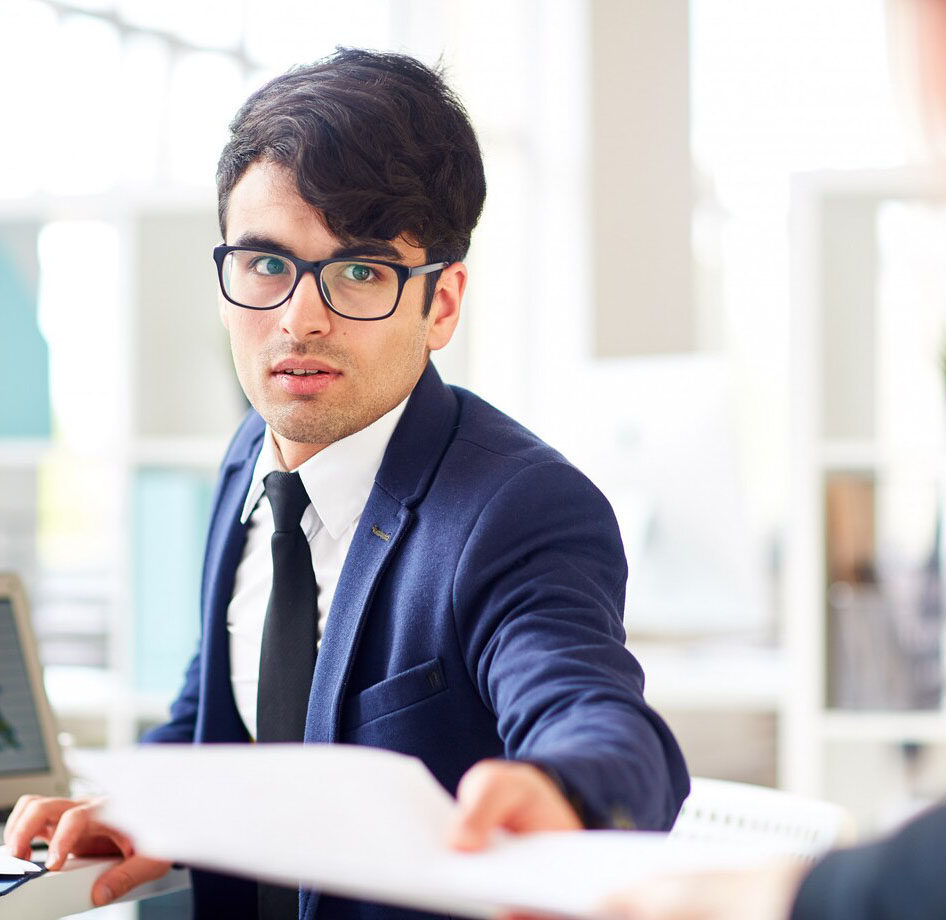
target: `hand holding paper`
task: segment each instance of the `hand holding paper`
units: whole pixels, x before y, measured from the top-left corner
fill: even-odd
[[[96,881],[91,894],[92,904],[103,905],[123,895],[136,886],[164,875],[170,867],[170,863],[148,859],[136,854],[130,839],[125,834],[99,821],[100,799],[78,800],[23,795],[16,804],[5,826],[4,837],[8,851],[17,857],[30,856],[30,842],[37,838],[48,841],[46,867],[53,871],[61,869],[70,855],[89,856],[119,855],[123,858],[104,872]]]
[[[124,751],[85,753],[74,761],[82,773],[110,792],[103,818],[129,834],[140,852],[188,864],[308,887],[341,895],[472,917],[490,917],[504,911],[562,916],[590,916],[607,895],[657,871],[745,864],[746,858],[668,839],[664,834],[616,832],[557,832],[498,836],[486,851],[459,853],[447,845],[457,804],[417,759],[378,749],[337,745],[152,745]]]
[[[802,862],[782,860],[760,868],[662,876],[612,896],[601,907],[609,918],[633,920],[788,920],[796,894],[804,876],[810,867]]]
[[[501,828],[517,833],[558,830],[582,830],[581,821],[549,776],[532,764],[497,760],[485,760],[477,763],[463,775],[458,789],[456,809],[449,833],[449,844],[460,850],[475,851],[487,846],[494,829]]]

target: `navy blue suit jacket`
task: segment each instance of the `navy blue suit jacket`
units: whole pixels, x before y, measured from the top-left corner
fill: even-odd
[[[831,853],[817,864],[801,885],[791,913],[791,920],[942,920],[946,915],[946,874],[942,867],[942,847],[946,848],[946,804],[940,804],[912,820],[894,835],[872,843]]]
[[[524,759],[548,769],[577,804],[588,827],[669,828],[689,787],[681,752],[663,722],[644,702],[642,669],[625,647],[622,618],[627,569],[617,523],[608,502],[586,477],[530,432],[470,392],[445,386],[429,364],[410,398],[387,449],[345,561],[317,657],[305,731],[305,742],[340,742],[376,746],[420,757],[451,794],[465,770],[482,758]],[[234,742],[248,739],[231,691],[226,613],[246,533],[239,519],[264,431],[264,422],[251,411],[237,433],[224,460],[213,507],[203,572],[201,641],[169,721],[144,740],[174,742]],[[246,916],[256,903],[248,884],[199,872],[193,881],[200,915]],[[402,917],[416,914],[302,892],[300,917]]]

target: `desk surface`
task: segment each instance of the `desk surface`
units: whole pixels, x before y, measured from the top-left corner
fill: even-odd
[[[93,909],[90,896],[94,881],[115,859],[82,859],[70,857],[63,869],[34,878],[0,898],[0,918],[15,918],[19,920],[50,920]],[[138,887],[116,903],[139,900],[189,888],[189,871],[182,868],[170,872],[162,878]]]

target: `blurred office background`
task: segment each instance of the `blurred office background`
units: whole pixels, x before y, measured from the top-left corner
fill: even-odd
[[[932,0],[382,0],[0,0],[0,83],[5,89],[0,135],[0,569],[21,572],[31,595],[50,696],[65,732],[80,745],[127,743],[164,715],[197,638],[200,556],[216,465],[244,408],[218,318],[211,248],[218,240],[212,175],[229,120],[246,95],[270,76],[346,44],[407,51],[430,63],[440,60],[471,111],[488,162],[489,200],[470,255],[471,280],[460,333],[435,362],[448,380],[472,388],[546,437],[595,478],[619,512],[631,570],[626,617],[630,645],[648,670],[648,696],[678,732],[694,773],[770,784],[843,802],[870,833],[946,791],[941,513],[946,469],[946,177],[937,107],[939,3]]]

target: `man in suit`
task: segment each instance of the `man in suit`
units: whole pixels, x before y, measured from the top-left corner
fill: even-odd
[[[450,342],[468,276],[463,260],[486,193],[477,139],[461,105],[436,73],[405,56],[349,50],[277,78],[253,95],[236,116],[217,171],[222,246],[215,249],[222,314],[241,386],[253,406],[226,452],[213,506],[203,574],[201,642],[168,722],[144,739],[151,742],[334,741],[382,747],[420,757],[460,804],[453,845],[473,849],[486,845],[491,832],[616,827],[669,828],[689,785],[675,739],[642,698],[643,675],[625,646],[622,616],[626,566],[615,518],[604,496],[559,454],[472,393],[443,385],[428,356]],[[408,912],[264,886],[208,873],[193,874],[199,916],[408,917]],[[103,830],[85,806],[43,800],[26,802],[12,820],[14,846],[50,826],[57,861]],[[114,895],[163,868],[132,854],[119,836],[129,861],[93,893]]]

